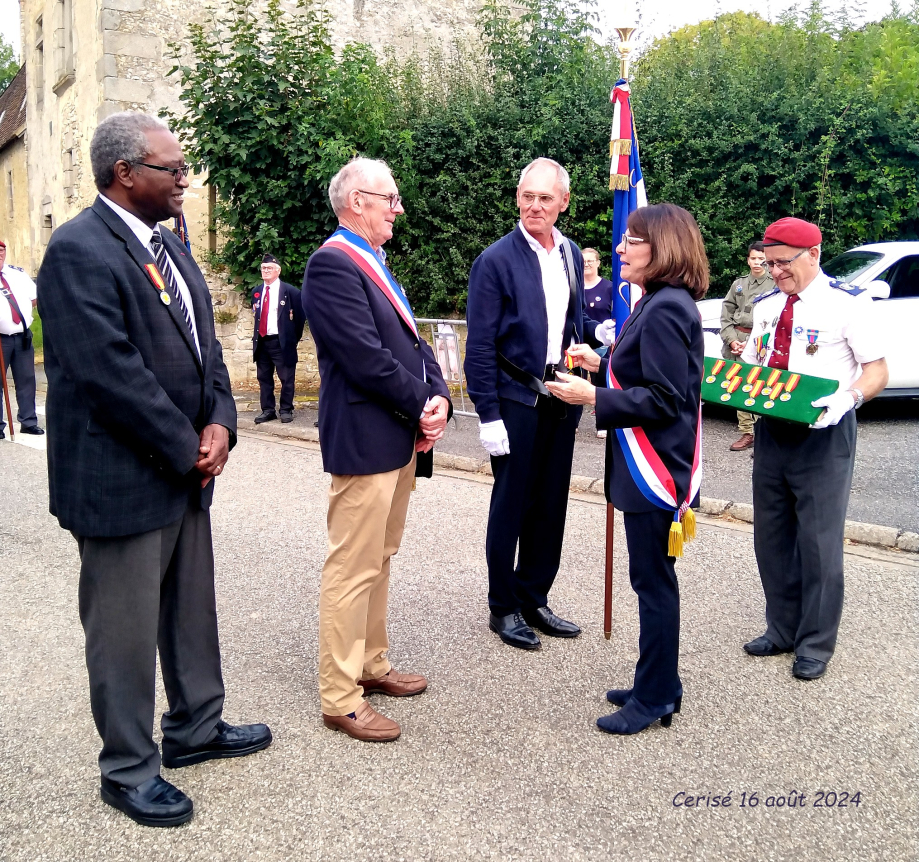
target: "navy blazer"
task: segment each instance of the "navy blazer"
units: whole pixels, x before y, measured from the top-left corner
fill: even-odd
[[[408,328],[381,290],[341,249],[320,248],[308,259],[301,293],[304,310],[316,345],[320,376],[319,427],[324,469],[331,474],[362,475],[386,472],[406,466],[412,458],[420,419],[427,399],[440,395],[450,400],[449,390],[431,348]]]
[[[282,352],[284,364],[289,367],[295,366],[298,360],[297,348],[303,334],[305,318],[300,290],[285,282],[279,282],[280,292],[277,307],[277,321],[279,341]],[[262,283],[251,289],[250,296],[253,312],[255,316],[253,338],[253,359],[257,353],[259,338],[259,321],[264,284]]]
[[[216,340],[210,295],[202,274],[184,245],[169,230],[162,231],[164,245],[191,292],[201,352],[200,359],[177,301],[166,305],[142,266],[156,262],[125,222],[100,199],[53,233],[37,277],[39,311],[43,322],[45,370],[48,382],[46,406],[50,509],[64,528],[84,536],[123,536],[158,529],[181,518],[189,502],[207,508],[213,495],[214,479],[201,492],[201,475],[195,468],[201,431],[207,424],[221,424],[230,431],[230,445],[235,445],[236,411],[220,343]]]
[[[482,423],[500,420],[499,398],[507,398],[532,406],[536,404],[537,393],[511,378],[497,365],[497,352],[501,353],[514,364],[541,380],[546,366],[548,324],[541,270],[537,253],[530,248],[519,226],[487,248],[475,261],[470,272],[467,305],[468,333],[464,369],[469,393]],[[584,318],[583,259],[579,249],[570,242],[576,275],[577,289],[573,323],[575,341],[592,341],[596,323]]]
[[[703,333],[699,311],[688,291],[681,287],[664,286],[656,288],[652,289],[639,301],[622,330],[609,359],[622,391],[601,388],[596,391],[596,419],[598,429],[609,429],[606,452],[606,497],[616,508],[626,512],[648,512],[659,508],[644,497],[632,478],[612,428],[643,427],[650,442],[673,477],[679,502],[683,502],[688,492],[694,455],[703,369]],[[606,364],[600,369],[605,382]]]

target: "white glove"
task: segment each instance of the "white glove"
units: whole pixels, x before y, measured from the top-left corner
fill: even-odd
[[[609,319],[598,324],[595,330],[595,338],[607,347],[611,347],[615,340],[615,330],[616,324],[615,320]]]
[[[855,405],[855,400],[852,393],[846,389],[818,399],[812,402],[812,407],[822,407],[826,409],[822,415],[811,427],[815,429],[821,429],[836,425],[846,413],[853,409]]]
[[[499,456],[508,455],[510,451],[508,435],[503,420],[500,419],[492,422],[480,423],[480,440],[482,445],[486,449],[490,456]]]

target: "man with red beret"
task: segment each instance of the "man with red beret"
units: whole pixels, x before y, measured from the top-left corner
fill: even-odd
[[[811,427],[766,417],[756,424],[753,476],[755,553],[766,600],[767,629],[764,634],[743,646],[751,656],[768,656],[794,652],[793,676],[806,681],[821,678],[834,651],[843,604],[843,533],[855,459],[856,431],[855,409],[884,390],[888,377],[881,329],[875,321],[872,301],[866,291],[829,278],[820,268],[822,234],[818,226],[797,218],[783,218],[768,227],[764,237],[766,265],[777,287],[755,299],[753,330],[740,359],[746,362],[839,381],[838,391],[812,403],[826,410]]]

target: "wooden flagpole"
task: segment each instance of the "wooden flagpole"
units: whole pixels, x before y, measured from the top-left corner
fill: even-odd
[[[612,591],[614,540],[615,509],[612,504],[607,503],[606,512],[606,543],[605,576],[604,611],[604,636],[608,641],[611,637]]]

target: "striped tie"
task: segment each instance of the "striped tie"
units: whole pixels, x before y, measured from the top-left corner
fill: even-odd
[[[173,297],[178,303],[188,327],[194,343],[194,329],[189,311],[183,299],[176,280],[158,228],[154,230],[150,241],[153,247],[156,261],[161,273],[170,289]]]

